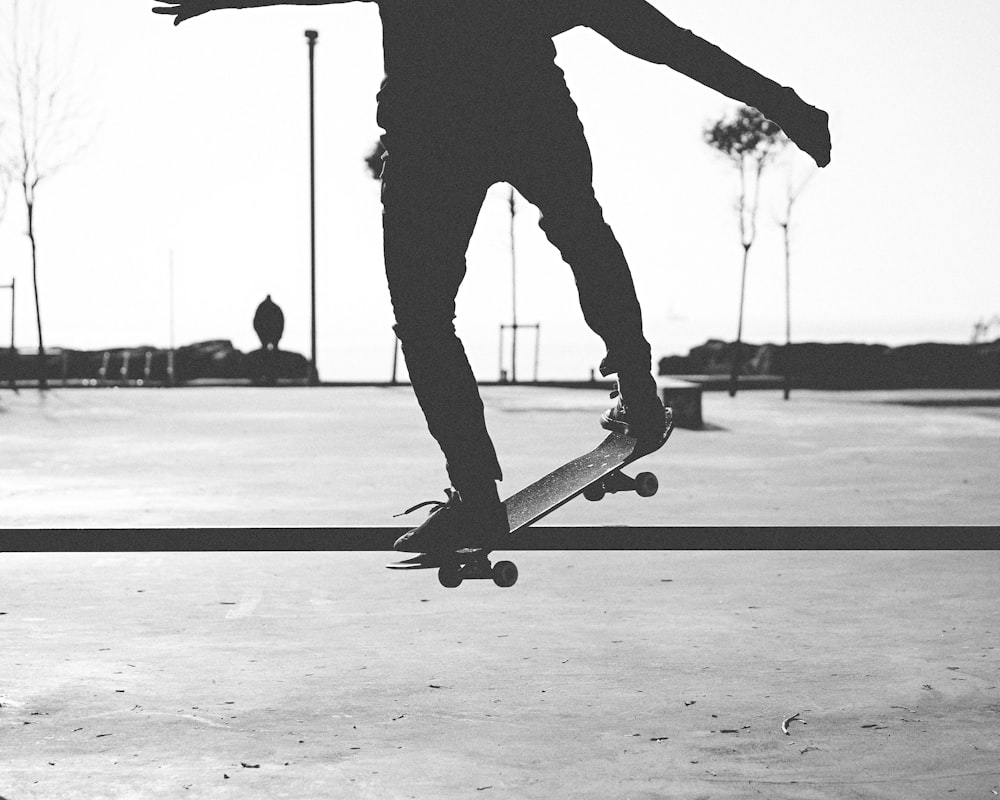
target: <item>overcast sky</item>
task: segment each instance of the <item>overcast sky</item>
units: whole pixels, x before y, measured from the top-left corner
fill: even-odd
[[[316,28],[319,362],[323,379],[388,378],[393,352],[392,318],[383,274],[378,186],[362,162],[377,137],[374,97],[382,77],[381,31],[376,7],[364,3],[215,12],[175,28],[145,0],[46,0],[58,25],[57,55],[74,54],[73,90],[89,109],[84,124],[95,129],[84,155],[40,187],[36,218],[46,345],[82,348],[170,344],[169,279],[173,253],[175,344],[226,338],[245,351],[259,346],[250,324],[255,307],[268,292],[284,308],[288,322],[282,346],[309,354],[308,117],[306,28]],[[975,321],[1000,313],[1000,162],[997,155],[1000,5],[992,0],[843,0],[839,2],[654,0],[662,12],[831,113],[833,163],[813,178],[795,209],[792,271],[792,331],[795,341],[968,342]],[[558,54],[593,148],[597,194],[632,266],[655,356],[683,353],[708,338],[735,338],[741,252],[735,212],[736,172],[701,141],[702,127],[735,107],[731,101],[675,73],[626,56],[591,30],[578,29],[557,38]],[[601,342],[583,324],[570,271],[537,228],[537,212],[522,201],[516,227],[519,321],[542,323],[541,378],[586,377],[602,356]],[[487,199],[469,253],[469,273],[459,299],[458,327],[480,378],[497,377],[498,325],[510,317],[509,221],[504,187],[497,186]],[[784,262],[780,228],[775,224],[787,173],[807,177],[812,161],[797,151],[770,175],[749,270],[744,339],[755,342],[784,340]],[[15,194],[0,228],[0,283],[18,279],[17,344],[34,346],[30,258],[23,211]],[[519,373],[530,374],[530,340],[526,340]],[[1,297],[0,331],[10,323]]]

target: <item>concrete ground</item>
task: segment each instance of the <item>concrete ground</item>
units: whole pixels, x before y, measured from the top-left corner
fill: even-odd
[[[7,527],[310,526],[401,524],[392,515],[423,499],[442,498],[447,481],[442,459],[408,387],[320,389],[84,389],[0,394],[4,457],[0,462],[0,525]],[[553,524],[711,525],[928,525],[995,524],[1000,520],[1000,392],[797,393],[786,403],[779,392],[750,392],[733,399],[717,392],[704,395],[705,431],[676,430],[667,446],[640,463],[661,476],[662,492],[649,502],[619,495],[599,504],[571,503],[547,519]],[[609,399],[601,391],[492,387],[484,390],[488,420],[506,474],[502,493],[511,493],[601,441],[597,418]]]
[[[512,590],[478,582],[445,591],[429,572],[389,573],[384,553],[280,553],[0,554],[0,796],[7,799],[109,797],[370,798],[991,798],[1000,792],[999,550],[974,552],[565,552],[518,554],[521,579]],[[441,491],[447,480],[407,388],[326,390],[83,390],[1,395],[0,526],[394,525],[391,514]],[[661,493],[648,500],[616,495],[597,505],[578,500],[551,517],[552,524],[731,525],[994,525],[1000,517],[1000,393],[795,394],[789,403],[769,393],[705,396],[706,432],[677,431],[668,446],[642,464],[661,475]],[[511,492],[597,441],[592,420],[606,398],[596,392],[499,388],[484,393]]]

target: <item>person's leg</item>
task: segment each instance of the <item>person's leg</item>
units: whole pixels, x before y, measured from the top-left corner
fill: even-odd
[[[574,108],[542,118],[535,117],[516,135],[510,180],[529,201],[536,205],[541,213],[540,226],[574,272],[585,322],[605,341],[607,352],[600,371],[606,375],[623,370],[650,371],[650,346],[643,336],[641,311],[630,270],[621,246],[605,220],[592,185],[593,170],[590,152]]]
[[[430,431],[446,456],[448,476],[466,501],[484,492],[494,497],[501,470],[485,424],[483,406],[476,381],[454,326],[456,296],[466,270],[466,252],[488,185],[457,151],[439,142],[417,144],[388,141],[382,183],[385,268],[396,319],[395,330],[400,340],[412,385]]]
[[[619,242],[605,220],[592,186],[592,162],[589,148],[571,102],[565,108],[551,105],[545,114],[527,108],[522,129],[511,138],[511,182],[542,212],[540,226],[574,272],[585,322],[603,339],[608,352],[601,364],[602,375],[617,373],[622,396],[633,406],[633,419],[655,436],[663,431],[663,414],[651,368],[651,348],[643,334],[641,310],[628,264]]]

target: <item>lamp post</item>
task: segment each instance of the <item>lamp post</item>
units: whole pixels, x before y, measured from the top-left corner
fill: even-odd
[[[311,314],[311,353],[308,382],[312,387],[319,383],[316,355],[316,235],[315,212],[315,123],[314,100],[314,51],[319,32],[312,30],[306,30],[305,35],[308,44],[309,56],[309,104],[310,150],[309,168],[310,172],[310,272]]]
[[[169,349],[167,354],[166,377],[167,386],[175,386],[175,352],[176,348],[175,337],[175,288],[174,265],[174,250],[170,247],[169,254],[168,304],[169,310]]]
[[[510,220],[510,231],[512,290],[512,318],[511,373],[511,383],[517,383],[517,338],[518,334],[517,307],[516,259],[515,236],[515,225],[516,211],[514,186],[510,186],[509,198]]]

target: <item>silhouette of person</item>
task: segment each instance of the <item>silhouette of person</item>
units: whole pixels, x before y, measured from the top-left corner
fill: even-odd
[[[261,342],[261,347],[259,364],[259,373],[255,379],[262,383],[272,385],[276,383],[278,370],[278,345],[284,330],[284,315],[281,309],[268,294],[256,309],[253,321],[253,327]]]
[[[662,440],[665,421],[651,369],[651,349],[643,334],[641,313],[627,261],[594,195],[590,149],[562,71],[555,63],[554,35],[586,25],[628,54],[671,68],[735,100],[757,108],[822,167],[830,161],[828,115],[667,18],[644,0],[361,0],[378,3],[383,29],[385,78],[378,95],[378,123],[384,130],[382,188],[385,265],[396,325],[413,387],[431,433],[442,449],[453,488],[423,524],[395,543],[398,550],[418,552],[461,546],[490,546],[507,532],[507,517],[496,490],[502,471],[486,427],[479,389],[454,326],[456,296],[466,270],[466,250],[488,187],[505,180],[541,210],[541,228],[574,272],[584,319],[606,345],[601,375],[617,374],[617,402],[601,417],[604,428],[629,430],[647,448]],[[173,15],[175,24],[214,9],[281,5],[281,0],[158,0],[157,13]],[[297,5],[346,2],[351,0],[298,0]]]
[[[253,321],[253,327],[260,340],[262,348],[268,350],[277,350],[279,342],[283,334],[285,320],[282,310],[272,299],[269,293],[256,309]]]

